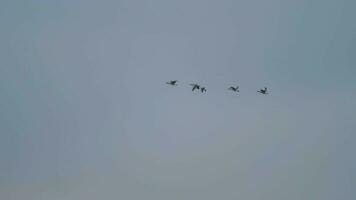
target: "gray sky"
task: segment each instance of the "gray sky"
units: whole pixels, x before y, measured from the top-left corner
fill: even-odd
[[[151,200],[204,200],[229,199],[258,200],[312,199],[316,200],[355,199],[356,175],[355,145],[356,115],[355,42],[356,26],[354,22],[356,2],[351,0],[242,0],[174,0],[133,1],[56,0],[2,0],[0,6],[0,199],[15,200],[95,200],[100,199]],[[191,93],[189,84],[193,82],[200,83],[208,88],[207,94]],[[236,95],[226,90],[231,83],[241,85],[240,94]],[[264,86],[270,87],[270,95],[262,96],[255,91]],[[172,79],[180,80],[177,87],[170,87],[164,83]]]

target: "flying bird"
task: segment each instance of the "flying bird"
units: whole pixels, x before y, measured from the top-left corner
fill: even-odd
[[[179,82],[176,80],[172,80],[170,81],[165,83],[173,86],[174,86],[178,85],[175,83]]]
[[[258,91],[256,91],[262,94],[269,94],[267,92],[267,88],[265,86],[264,89],[261,89]]]
[[[201,89],[201,93],[206,92],[207,91],[205,87],[201,87],[200,91]]]
[[[239,86],[233,87],[232,85],[231,87],[227,89],[231,90],[235,92],[239,92]]]
[[[200,90],[198,89],[200,89],[200,85],[196,84],[189,84],[193,87],[192,90],[193,91],[196,89]]]

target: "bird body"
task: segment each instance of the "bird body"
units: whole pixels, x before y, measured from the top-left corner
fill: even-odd
[[[173,86],[178,85],[175,83],[179,82],[176,80],[172,80],[168,82],[165,83]]]
[[[258,91],[256,91],[262,94],[269,94],[267,92],[267,88],[265,86],[264,89],[261,89]]]
[[[232,85],[231,87],[227,89],[231,90],[235,92],[239,92],[239,86],[233,87]]]
[[[201,87],[201,93],[206,92],[206,88],[205,87]]]

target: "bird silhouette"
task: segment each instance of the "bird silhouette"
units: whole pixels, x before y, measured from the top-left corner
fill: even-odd
[[[174,86],[178,85],[175,83],[179,82],[176,80],[172,80],[170,81],[165,83],[173,86]]]
[[[206,92],[207,91],[205,87],[201,87],[200,91],[201,89],[201,93]]]
[[[231,90],[235,92],[239,92],[239,86],[234,87],[232,86],[227,89]]]
[[[199,90],[200,89],[200,85],[196,84],[190,84],[192,87],[192,91],[195,91],[193,90],[198,89]]]
[[[265,86],[264,89],[261,89],[258,91],[256,91],[262,94],[269,94],[267,92],[267,88]]]

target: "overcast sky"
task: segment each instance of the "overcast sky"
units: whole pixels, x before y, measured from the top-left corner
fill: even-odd
[[[0,8],[0,199],[13,200],[143,200],[262,200],[293,200],[310,199],[317,200],[356,200],[356,135],[356,12],[356,1],[349,0],[137,0],[1,0]],[[208,91],[204,94],[191,92],[190,82],[205,85]],[[226,89],[231,85],[240,85],[240,95]],[[265,86],[269,88],[269,95],[261,95],[255,91]],[[164,82],[179,79],[178,86],[172,88]]]

